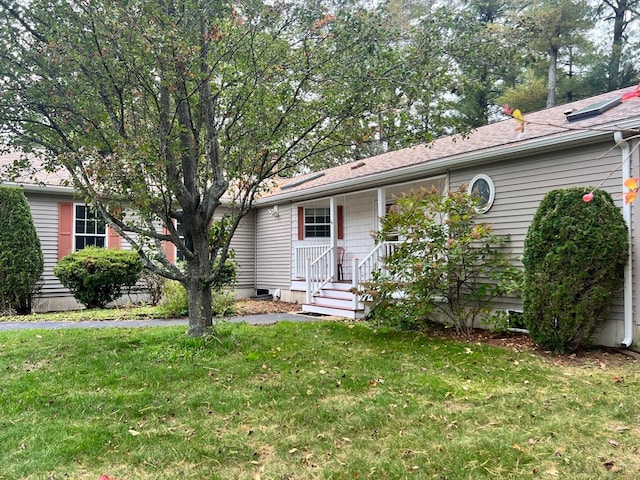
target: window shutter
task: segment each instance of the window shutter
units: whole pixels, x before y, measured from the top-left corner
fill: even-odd
[[[109,249],[121,249],[121,236],[117,233],[115,229],[110,226],[107,226],[107,244]],[[114,213],[115,216],[119,216],[121,210],[118,208]]]
[[[304,240],[304,234],[305,230],[304,225],[304,207],[298,207],[298,240]]]
[[[343,206],[338,204],[337,209],[337,238],[341,240],[344,239],[344,231],[343,210]]]
[[[58,260],[60,260],[72,251],[73,239],[73,203],[69,202],[60,202],[58,205],[59,209],[58,222]]]
[[[176,257],[176,248],[174,244],[172,242],[164,241],[162,246],[164,252],[166,256],[168,261],[171,263],[175,263]],[[169,232],[167,231],[166,226],[163,230],[165,234]]]

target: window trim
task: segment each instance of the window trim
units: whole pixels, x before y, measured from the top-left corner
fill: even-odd
[[[109,234],[106,222],[100,216],[91,206],[80,202],[74,202],[73,205],[72,234],[72,251],[78,251],[89,246],[96,246],[95,242],[91,244],[86,244],[80,249],[77,248],[77,241],[79,237],[92,238],[103,238],[103,244],[100,248],[108,248]],[[94,219],[98,220],[98,225],[102,222],[103,233],[97,233],[93,234],[81,233],[77,232],[77,223],[78,219],[77,212],[78,207],[85,207],[85,215],[84,220],[86,225],[88,218],[86,214],[92,211]]]
[[[484,205],[478,207],[478,212],[483,214],[489,211],[493,205],[495,200],[495,185],[491,177],[485,174],[478,174],[470,181],[467,189],[467,193],[472,196],[476,182],[483,180],[486,182],[489,188],[489,197]]]
[[[304,228],[304,238],[312,238],[316,239],[321,238],[331,238],[331,211],[330,207],[304,207],[303,230]],[[322,216],[329,220],[324,223],[307,223],[307,210],[312,210],[324,210],[326,214]],[[327,235],[321,235],[323,236],[309,234],[308,226],[327,226]],[[314,214],[314,218],[318,217]]]

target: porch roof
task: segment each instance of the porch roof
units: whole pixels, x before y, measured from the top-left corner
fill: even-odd
[[[637,128],[640,124],[640,97],[632,98],[600,114],[572,121],[567,120],[567,114],[581,110],[594,104],[618,98],[627,93],[631,92],[640,86],[622,89],[531,113],[525,112],[525,132],[515,132],[518,122],[511,118],[480,127],[466,136],[456,135],[440,138],[429,144],[423,144],[348,163],[322,171],[321,176],[317,172],[291,179],[280,179],[276,187],[258,201],[259,205],[269,205],[285,201],[297,201],[388,185],[424,176],[441,174],[453,168],[537,153],[555,149],[587,144],[609,138],[613,141],[613,132]]]

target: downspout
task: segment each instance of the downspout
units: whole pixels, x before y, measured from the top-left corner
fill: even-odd
[[[622,211],[624,220],[626,221],[629,232],[629,259],[625,267],[624,290],[624,338],[621,343],[621,347],[628,348],[633,344],[633,295],[632,266],[633,262],[632,253],[632,242],[631,205],[623,201],[623,206]],[[620,146],[622,154],[622,182],[631,177],[631,168],[630,149],[629,145],[624,139],[620,130],[614,133],[614,139],[617,145]]]

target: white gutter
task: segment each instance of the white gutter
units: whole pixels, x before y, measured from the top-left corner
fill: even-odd
[[[570,134],[558,132],[562,135],[555,135],[534,139],[530,141],[521,141],[513,145],[502,145],[486,150],[478,152],[470,152],[421,163],[379,172],[357,179],[349,179],[300,190],[275,194],[256,201],[255,206],[266,206],[286,202],[304,201],[312,198],[323,197],[370,188],[375,188],[381,185],[390,185],[421,174],[442,173],[447,169],[476,164],[488,160],[494,161],[546,150],[554,150],[560,145],[568,146],[574,143],[584,144],[587,139],[595,141],[599,138],[605,138],[612,132],[614,127],[621,130],[628,128],[637,127],[639,120],[635,119],[611,125],[601,125],[599,131],[577,131]]]
[[[48,186],[28,184],[23,184],[16,182],[0,182],[2,185],[22,188],[24,192],[49,194],[50,193],[56,193],[68,195],[76,193],[72,187],[58,186]]]
[[[625,267],[624,290],[624,330],[625,336],[621,343],[622,347],[627,348],[631,346],[633,342],[633,295],[632,266],[633,262],[632,251],[632,242],[631,205],[626,202],[623,202],[622,212],[629,231],[629,259]],[[628,144],[624,139],[621,132],[618,131],[614,133],[614,139],[617,145],[620,146],[622,154],[622,182],[631,177],[631,169],[630,148]]]

